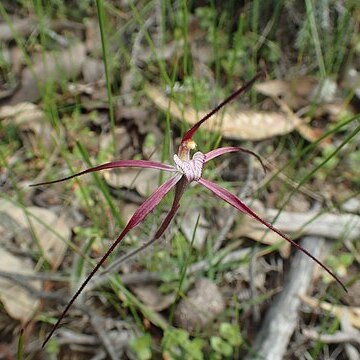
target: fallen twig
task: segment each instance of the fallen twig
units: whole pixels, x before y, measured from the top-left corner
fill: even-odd
[[[291,268],[283,290],[275,299],[266,314],[265,318],[251,350],[246,359],[254,359],[255,356],[269,360],[283,359],[290,339],[295,329],[299,316],[298,312],[301,302],[297,295],[306,293],[311,285],[313,270],[315,265],[306,257],[303,254],[297,253],[294,258],[291,264]],[[321,254],[321,245],[325,240],[321,238],[306,237],[302,240],[301,245],[317,257]]]
[[[344,343],[351,342],[360,344],[360,334],[353,334],[347,333],[343,331],[338,331],[332,334],[321,334],[316,331],[317,330],[309,329],[304,329],[303,331],[303,335],[307,338],[312,339],[310,340],[320,341],[327,344]]]

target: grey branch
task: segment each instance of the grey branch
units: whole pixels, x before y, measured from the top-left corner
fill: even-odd
[[[298,295],[306,293],[311,285],[313,271],[315,264],[312,260],[299,251],[291,263],[291,268],[283,290],[275,299],[267,312],[259,332],[258,333],[252,349],[247,356],[246,360],[255,359],[278,360],[283,359],[285,353],[289,342],[298,322],[300,302]],[[308,236],[301,241],[301,245],[312,253],[315,257],[319,257],[324,242],[323,238]]]

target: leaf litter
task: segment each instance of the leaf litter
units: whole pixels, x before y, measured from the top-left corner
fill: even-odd
[[[37,56],[31,68],[26,68],[22,71],[21,78],[21,85],[18,91],[11,97],[10,104],[17,104],[21,102],[33,102],[38,101],[41,96],[41,93],[44,89],[46,84],[51,82],[58,85],[65,80],[70,80],[76,78],[81,72],[83,63],[86,57],[86,49],[83,43],[79,43],[73,45],[64,51],[58,51],[46,52],[43,54]]]
[[[33,240],[32,244],[28,244],[28,250],[35,249],[38,244],[40,247],[40,251],[55,271],[61,265],[67,249],[67,244],[70,239],[71,229],[64,214],[59,215],[50,210],[43,208],[34,206],[30,206],[23,209],[4,199],[0,199],[0,214],[4,214],[0,219],[0,233],[10,232],[12,236],[18,237],[17,233],[10,230],[8,225],[9,217],[17,226],[22,237],[22,232],[25,230],[34,235],[34,240],[36,239],[36,244]],[[22,246],[23,244],[19,238],[18,243]],[[8,220],[5,220],[5,214]]]
[[[0,121],[4,121],[5,124],[10,124],[17,127],[20,131],[19,134],[23,141],[28,143],[29,147],[31,147],[34,152],[38,152],[40,144],[51,153],[54,148],[54,143],[52,139],[53,131],[43,111],[36,105],[30,102],[20,102],[15,105],[8,105],[0,108]]]
[[[18,285],[11,280],[0,278],[0,300],[4,306],[8,314],[13,318],[19,320],[24,324],[28,321],[32,319],[40,304],[39,298],[34,296],[22,286]],[[0,270],[6,272],[24,275],[35,275],[36,273],[34,265],[30,259],[24,259],[14,255],[0,246]],[[29,281],[29,285],[40,291],[41,289],[41,283],[38,281]]]
[[[289,133],[295,130],[302,131],[304,138],[310,141],[315,141],[322,133],[313,130],[318,130],[297,114],[298,109],[309,104],[312,94],[317,91],[318,81],[314,79],[300,78],[290,84],[283,80],[276,80],[270,85],[266,84],[265,89],[259,90],[261,84],[259,84],[258,92],[270,97],[279,96],[283,103],[282,107],[266,111],[244,110],[237,110],[227,107],[225,112],[214,117],[208,129],[220,132],[225,138],[239,140],[251,140],[272,139],[273,137]],[[51,80],[56,84],[60,83],[63,71],[67,78],[76,79],[72,84],[68,85],[69,95],[74,96],[80,95],[84,105],[83,109],[88,110],[99,109],[103,110],[108,108],[104,101],[100,104],[92,100],[97,99],[103,99],[105,92],[104,84],[101,79],[103,75],[100,61],[92,59],[81,49],[83,47],[89,51],[95,51],[99,54],[101,50],[98,34],[98,24],[93,22],[91,26],[87,25],[87,31],[92,30],[92,36],[86,36],[85,45],[80,43],[77,54],[76,46],[62,51],[50,51],[45,53],[45,60],[50,62]],[[125,126],[126,131],[136,123],[137,129],[128,136],[137,138],[137,133],[144,134],[148,132],[155,131],[157,135],[163,136],[158,125],[163,129],[163,124],[148,125],[149,111],[139,107],[133,106],[133,113],[129,107],[121,107],[120,101],[117,110],[123,113],[129,112],[123,119],[120,115],[117,119]],[[190,124],[194,124],[202,114],[189,106],[182,108],[171,101],[159,91],[160,87],[157,85],[146,87],[151,89],[149,97],[162,111],[167,111],[170,105],[170,115],[181,120],[187,120]],[[6,117],[6,123],[13,120],[22,132],[30,131],[35,134],[34,139],[44,138],[42,125],[46,127],[46,123],[37,120],[36,112],[42,116],[41,107],[30,103],[25,103],[28,108],[22,115],[18,115],[14,108],[13,114]],[[40,95],[41,89],[30,76],[27,67],[23,72],[19,89],[16,95],[12,100],[15,108],[20,100],[36,102]],[[164,311],[170,306],[173,299],[162,298],[162,294],[158,292],[157,285],[149,285],[149,288],[137,292],[133,287],[133,292],[145,303],[155,311]],[[133,187],[143,196],[148,195],[151,188],[147,185],[156,186],[158,177],[152,179],[140,176],[137,177],[141,185],[133,185],[133,181],[137,174],[129,174],[128,180],[116,175],[112,186],[128,188]],[[227,236],[230,244],[239,236],[253,238],[260,241],[264,234],[252,221],[244,217],[243,221],[244,227],[238,226]],[[75,57],[79,56],[79,66],[75,66],[74,73],[70,67],[60,68],[55,65],[54,57],[63,60],[62,56],[68,56],[75,48]],[[315,119],[324,115],[317,112],[326,106],[328,112],[332,114],[332,121],[337,121],[344,105],[332,103],[326,104],[320,103],[316,112]],[[36,55],[32,57],[37,75],[42,85],[48,80],[43,75],[44,61]],[[47,259],[54,269],[61,266],[63,255],[59,257],[58,261],[50,256],[55,250],[48,249],[43,251],[48,252]],[[48,210],[52,215],[36,210],[34,212],[37,216],[46,218],[48,223],[53,224],[54,218],[59,213]],[[14,210],[15,218],[13,222],[20,223],[19,227],[28,232],[28,226],[26,220]],[[198,50],[196,70],[200,72],[204,70],[201,50]],[[188,302],[191,308],[193,292],[191,290],[185,294],[184,302]],[[119,151],[120,157],[125,156],[126,151],[134,152],[127,144],[123,151]],[[40,237],[48,238],[46,229],[39,227]],[[189,311],[189,317],[193,316],[193,320],[199,319],[193,307]],[[95,85],[91,84],[83,85],[80,79],[75,78],[81,75],[85,82],[99,82]],[[303,228],[304,234],[311,233],[317,227]],[[152,152],[142,148],[142,152],[148,159]],[[164,59],[171,61],[174,53],[172,49],[169,57]],[[294,225],[298,225],[298,218],[293,224],[296,232],[300,230]],[[273,242],[269,241],[271,245],[280,238],[274,236]],[[107,173],[104,173],[105,180],[110,184]],[[203,302],[198,306],[206,308],[207,304]],[[133,115],[134,111],[141,112],[140,116]],[[0,111],[10,111],[4,107],[0,107]],[[246,282],[254,281],[250,277],[246,277]],[[28,244],[23,244],[22,249],[27,249]],[[259,125],[269,124],[266,129]],[[61,255],[67,248],[58,251]],[[274,235],[269,233],[265,240]],[[87,106],[84,99],[90,99]],[[145,57],[142,61],[151,61]],[[46,245],[42,243],[41,247],[45,249]],[[245,267],[239,267],[247,273]],[[205,45],[208,51],[212,48]],[[282,252],[283,256],[287,256],[286,252]],[[207,74],[212,73],[207,68]],[[103,128],[100,137],[105,132]],[[331,220],[336,220],[337,214]],[[64,237],[70,238],[70,233]],[[266,281],[264,286],[270,286]],[[30,115],[26,118],[27,110]],[[285,231],[289,231],[284,224]],[[198,47],[201,49],[201,40]],[[70,90],[73,84],[75,89]],[[149,50],[145,46],[143,50]],[[93,122],[88,126],[94,126]],[[36,224],[35,219],[31,222]],[[19,254],[14,257],[20,258]],[[31,114],[35,115],[33,120]],[[30,206],[27,210],[34,208]],[[16,220],[17,217],[23,221]],[[313,223],[318,224],[315,219]],[[221,293],[222,288],[218,287]],[[25,143],[25,147],[30,146]],[[133,206],[130,201],[129,206]],[[240,228],[243,232],[238,232]],[[204,324],[209,322],[204,320]],[[220,124],[224,125],[223,129]]]
[[[219,112],[212,117],[212,121],[204,124],[204,129],[212,131],[219,131],[226,138],[240,140],[252,140],[256,141],[290,133],[300,124],[300,120],[296,118],[289,118],[284,114],[280,112],[261,111],[249,110],[236,110],[226,108],[223,112]],[[157,88],[148,84],[145,87],[145,92],[150,99],[154,102],[154,104],[165,112],[169,111],[172,117],[187,121],[190,125],[194,125],[197,121],[206,115],[209,111],[197,111],[189,106],[182,109],[172,100],[168,98]]]

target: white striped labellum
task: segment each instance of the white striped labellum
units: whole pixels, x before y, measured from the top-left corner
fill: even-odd
[[[201,151],[200,153],[199,151],[194,154],[192,159],[190,160],[181,160],[175,153],[174,157],[174,161],[176,164],[179,171],[184,174],[187,179],[189,183],[193,181],[197,181],[201,178],[204,165],[205,161],[205,156]]]

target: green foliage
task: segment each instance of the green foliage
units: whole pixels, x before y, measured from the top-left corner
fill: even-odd
[[[54,338],[52,338],[48,343],[48,344],[46,348],[46,353],[48,353],[50,358],[54,356],[58,356],[60,352],[60,345],[56,339]]]
[[[221,337],[226,340],[233,346],[240,346],[242,343],[242,339],[239,327],[235,325],[228,323],[221,323],[219,331]]]
[[[163,353],[166,354],[168,359],[175,360],[200,360],[204,359],[204,356],[202,350],[205,344],[203,340],[199,338],[190,339],[189,334],[186,330],[182,329],[168,328],[164,333],[162,341],[162,345]]]
[[[332,156],[324,165],[321,170],[317,173],[317,177],[323,180],[327,177],[326,176],[338,166],[340,161],[340,157],[338,156]],[[320,164],[337,148],[333,145],[327,145],[327,146],[323,148],[321,152],[321,156],[318,157],[314,159],[314,164]]]
[[[129,345],[132,351],[135,353],[138,360],[147,360],[152,359],[152,340],[151,335],[147,333],[143,333],[142,335],[130,341]]]
[[[347,269],[350,267],[354,260],[354,255],[351,253],[342,253],[337,256],[333,255],[329,255],[327,259],[327,262],[331,268],[335,270],[335,272],[341,276],[345,276],[347,273]],[[323,276],[327,282],[332,281],[329,277],[324,274]]]
[[[350,153],[348,159],[349,166],[351,170],[353,173],[352,179],[359,184],[360,184],[360,166],[359,168],[360,160],[360,150],[357,150]]]
[[[19,335],[17,350],[17,360],[23,360],[24,358],[24,336],[23,331],[22,329]]]
[[[210,343],[212,348],[217,354],[218,355],[214,358],[221,358],[221,356],[230,357],[233,353],[233,348],[231,344],[220,337],[216,336],[212,336],[210,339]]]
[[[240,347],[243,341],[241,335],[240,331],[238,326],[232,324],[227,322],[220,323],[219,332],[219,336],[214,336],[210,337],[210,344],[213,351],[211,354],[211,359],[218,360],[216,359],[231,358],[234,354],[236,348]]]
[[[304,57],[311,59],[317,58],[318,63],[321,72],[323,76],[330,73],[339,71],[340,66],[344,59],[347,50],[345,44],[350,41],[353,34],[354,20],[351,15],[358,5],[348,0],[346,6],[341,9],[331,4],[331,1],[321,1],[311,2],[310,0],[306,2],[307,17],[306,15],[297,34],[297,38],[295,43],[296,47]]]

